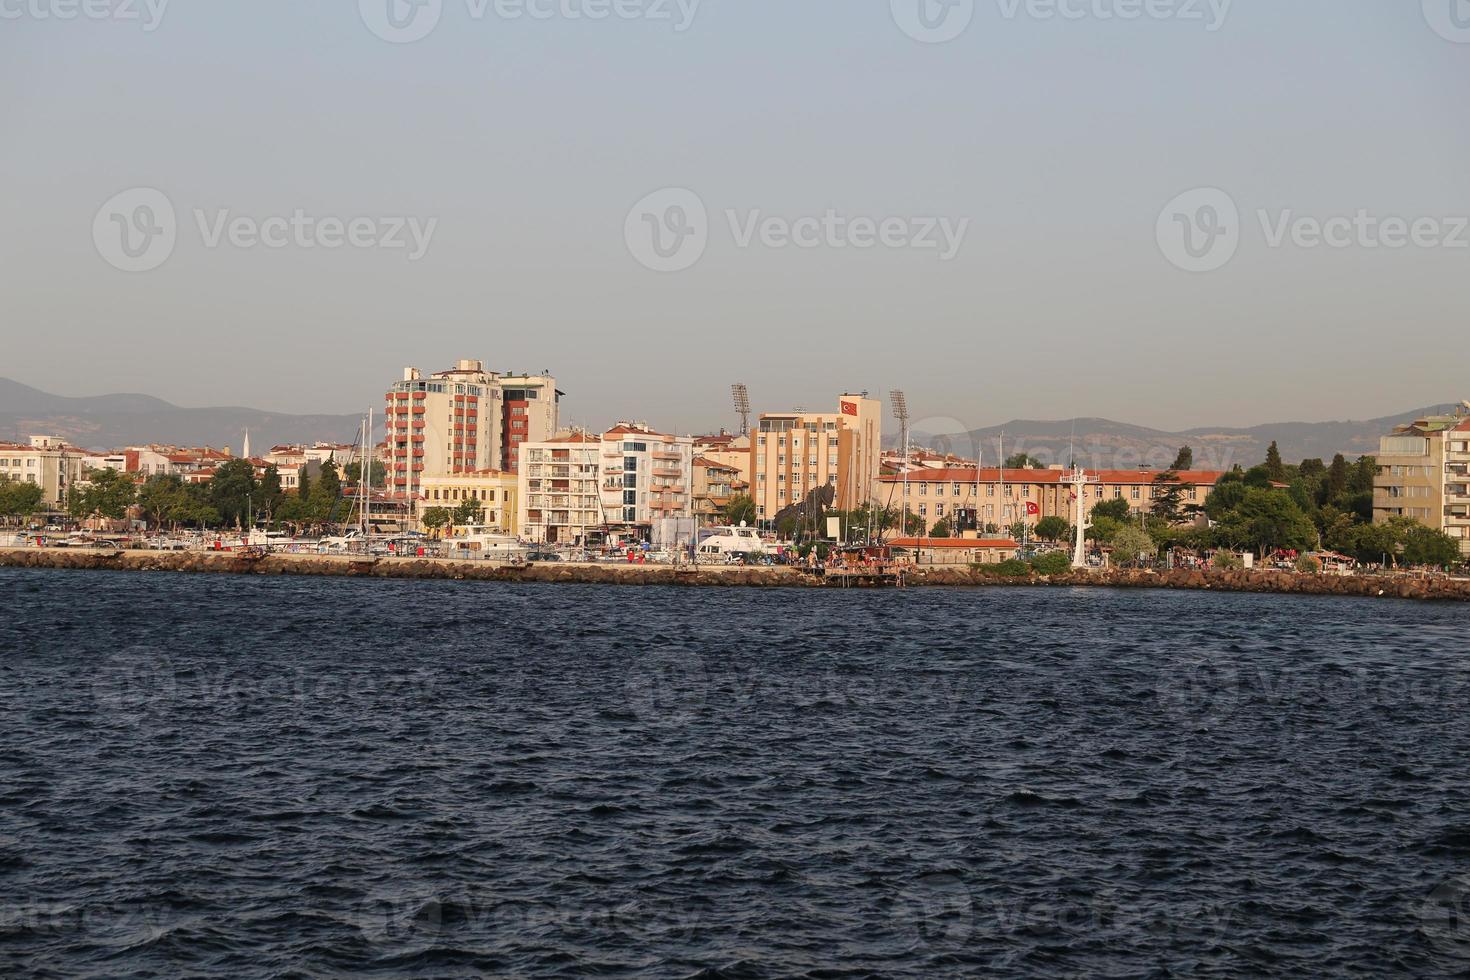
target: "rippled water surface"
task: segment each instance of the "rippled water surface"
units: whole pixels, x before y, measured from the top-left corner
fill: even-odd
[[[1466,607],[1382,601],[1098,590],[836,592],[631,588],[0,571],[0,974],[7,976],[517,975],[852,976],[1452,975],[1470,968],[1470,773]]]

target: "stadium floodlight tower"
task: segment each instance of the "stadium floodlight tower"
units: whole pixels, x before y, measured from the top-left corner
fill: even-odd
[[[732,391],[735,411],[741,418],[741,434],[746,436],[749,432],[750,400],[747,385],[743,384],[733,384]]]
[[[889,395],[894,418],[900,423],[903,453],[902,493],[903,513],[901,523],[900,536],[907,535],[909,498],[908,483],[910,454],[909,439],[909,413],[904,392],[900,390],[892,390]]]

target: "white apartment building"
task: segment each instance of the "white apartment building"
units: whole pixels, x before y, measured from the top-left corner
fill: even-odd
[[[602,508],[600,476],[603,448],[601,437],[584,432],[576,432],[544,441],[523,443],[520,447],[521,466],[517,474],[517,511],[521,538],[531,542],[545,544],[586,545],[594,535],[599,538],[606,521]]]
[[[689,518],[693,516],[693,438],[658,433],[644,423],[621,422],[601,436],[602,508],[609,524],[643,539],[656,521],[671,518]]]

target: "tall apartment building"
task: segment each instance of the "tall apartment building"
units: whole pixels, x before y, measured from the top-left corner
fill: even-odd
[[[842,394],[836,414],[794,412],[762,414],[751,437],[752,496],[756,504],[758,521],[770,521],[781,510],[804,499],[806,495],[820,486],[831,485],[835,488],[835,507],[853,510],[866,502],[878,474],[881,451],[881,403],[863,394]]]
[[[517,504],[521,537],[531,542],[549,544],[584,545],[605,525],[600,487],[603,446],[601,437],[580,431],[542,441],[523,443],[520,447],[521,467],[517,475]]]
[[[42,436],[30,436],[29,444],[0,443],[0,474],[14,481],[38,484],[42,490],[42,502],[46,507],[59,508],[65,504],[70,487],[84,479],[84,460],[87,454],[56,437]]]
[[[659,433],[642,423],[621,422],[602,435],[602,509],[610,525],[617,525],[627,534],[644,539],[654,522],[668,518],[689,518],[693,516],[693,439]]]
[[[454,368],[425,377],[414,367],[405,368],[402,380],[394,383],[385,395],[389,480],[392,492],[421,497],[423,477],[493,470],[514,471],[519,463],[520,447],[527,442],[548,439],[557,431],[560,393],[552,376],[504,375],[486,371],[481,360],[459,360]]]
[[[1458,539],[1462,553],[1470,556],[1470,414],[1426,416],[1398,428],[1390,435],[1381,438],[1373,500],[1374,522],[1380,524],[1396,516],[1409,517]]]

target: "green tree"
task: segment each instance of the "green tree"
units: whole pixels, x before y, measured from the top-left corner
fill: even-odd
[[[1065,573],[1071,570],[1071,558],[1063,552],[1049,552],[1032,559],[1030,563],[1032,567],[1038,574],[1051,576]]]
[[[468,526],[482,523],[484,515],[484,505],[478,499],[466,499],[454,509],[451,519],[453,524],[457,526]]]
[[[1067,521],[1057,515],[1050,515],[1040,519],[1037,523],[1035,529],[1036,538],[1053,542],[1058,541],[1066,537],[1070,528]]]
[[[335,463],[329,458],[322,463],[317,481],[310,491],[310,512],[314,520],[319,523],[326,523],[332,521],[341,498],[341,481]]]
[[[110,519],[119,519],[125,516],[127,509],[135,501],[137,488],[130,476],[109,467],[88,473],[86,486],[74,487],[69,502],[69,508],[73,516],[84,517],[98,516]]]
[[[1188,471],[1193,468],[1193,452],[1191,446],[1185,445],[1180,448],[1172,464],[1169,468],[1173,472]]]
[[[259,482],[260,507],[266,514],[268,520],[272,520],[284,496],[279,471],[275,464],[267,466]]]
[[[1335,503],[1343,497],[1347,491],[1349,474],[1348,465],[1343,454],[1338,453],[1333,458],[1327,471],[1326,486],[1326,502]]]
[[[1041,469],[1045,468],[1040,461],[1025,452],[1013,454],[1005,460],[1003,465],[1005,469],[1026,469],[1030,468]]]
[[[370,485],[374,488],[382,488],[386,483],[386,464],[381,460],[374,459],[370,468]],[[355,486],[360,482],[362,466],[360,462],[354,461],[346,464],[343,470],[342,477],[345,483],[350,486]]]
[[[1184,493],[1194,485],[1181,483],[1176,472],[1171,470],[1157,475],[1153,481],[1153,496],[1151,510],[1153,516],[1168,525],[1180,522],[1184,516]]]
[[[742,524],[753,526],[756,519],[756,505],[750,496],[741,494],[734,497],[726,504],[723,511],[725,520],[729,525],[738,527]]]
[[[1268,447],[1265,465],[1268,478],[1273,482],[1285,482],[1287,475],[1277,443],[1273,440]]]
[[[145,520],[157,529],[175,525],[186,518],[191,509],[190,497],[186,487],[180,477],[170,474],[158,474],[149,478],[138,492],[138,502],[143,508]]]
[[[1458,540],[1436,529],[1420,525],[1406,531],[1403,536],[1403,556],[1405,563],[1410,565],[1447,566],[1462,561]]]
[[[1157,554],[1157,547],[1151,536],[1144,531],[1130,524],[1119,526],[1112,539],[1114,562],[1130,562],[1142,558],[1150,558]]]
[[[7,518],[26,518],[39,509],[44,495],[40,484],[27,481],[16,481],[0,474],[0,516]]]
[[[425,527],[434,530],[442,528],[451,522],[452,515],[448,509],[441,507],[434,507],[425,511],[422,517],[422,522]]]
[[[1314,545],[1317,539],[1317,528],[1286,491],[1274,489],[1249,488],[1238,505],[1219,522],[1218,533],[1224,543],[1237,547],[1253,547],[1263,556],[1276,548],[1301,549]]]
[[[208,497],[210,505],[221,521],[227,525],[242,526],[253,507],[257,487],[252,464],[245,459],[233,459],[218,467],[208,485]]]
[[[1115,497],[1097,504],[1091,509],[1090,516],[1094,522],[1099,518],[1105,518],[1121,522],[1128,522],[1132,516],[1128,501],[1120,497]]]
[[[950,538],[953,534],[953,530],[951,518],[947,516],[937,520],[929,532],[929,536],[933,538]]]
[[[1103,543],[1108,543],[1114,540],[1119,530],[1132,525],[1124,521],[1120,521],[1111,517],[1104,516],[1091,519],[1091,524],[1086,533],[1086,539]]]

